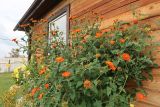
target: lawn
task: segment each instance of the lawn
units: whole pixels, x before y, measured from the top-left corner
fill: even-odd
[[[0,98],[2,96],[4,92],[8,90],[10,87],[10,86],[14,84],[14,80],[12,78],[12,74],[10,73],[0,73]],[[1,102],[0,100],[0,107],[2,107]]]

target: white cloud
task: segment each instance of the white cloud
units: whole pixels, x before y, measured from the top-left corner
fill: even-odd
[[[25,35],[24,32],[17,32],[19,31],[14,32],[13,30],[16,24],[17,24],[21,17],[22,17],[29,7],[34,0],[0,0],[0,38],[10,39],[11,40],[12,38],[16,38],[20,39],[21,38]],[[18,47],[15,44],[10,41],[2,40],[0,40],[0,57],[2,57],[7,56],[7,55],[10,51],[13,48]]]

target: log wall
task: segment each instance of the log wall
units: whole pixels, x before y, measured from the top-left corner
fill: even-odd
[[[160,0],[61,0],[63,1],[56,6],[43,17],[47,19],[51,17],[62,8],[67,5],[70,5],[70,16],[76,16],[80,18],[82,17],[91,15],[91,11],[97,12],[99,16],[100,15],[104,15],[104,19],[101,26],[102,29],[108,27],[112,25],[114,20],[122,20],[127,21],[129,22],[136,18],[134,17],[133,16],[133,12],[134,12],[138,13],[137,18],[141,20],[140,23],[147,23],[151,25],[152,29],[151,35],[155,36],[155,41],[160,41],[160,25],[155,24],[158,20],[160,23]],[[144,81],[144,85],[143,87],[147,90],[148,94],[147,99],[144,101],[138,102],[136,103],[136,107],[160,107],[160,68],[156,68],[158,69],[153,69],[153,73],[154,79],[153,81]],[[157,49],[154,54],[155,59],[156,58],[155,62],[156,62],[160,65],[160,54],[156,51],[160,51],[160,48],[157,48]]]

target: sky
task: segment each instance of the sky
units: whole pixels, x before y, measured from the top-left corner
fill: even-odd
[[[24,32],[17,31],[13,31],[14,28],[18,22],[27,10],[34,0],[0,0],[0,58],[6,57],[10,55],[8,54],[11,50],[12,48],[16,48],[18,47],[15,43],[11,41],[13,38],[17,38],[19,40],[26,35],[25,34]],[[5,40],[2,40],[3,39]]]

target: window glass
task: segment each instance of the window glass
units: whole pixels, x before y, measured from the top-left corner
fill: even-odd
[[[63,40],[66,44],[67,34],[67,16],[66,12],[64,13],[53,20],[49,23],[49,32],[56,30],[60,31],[61,33],[62,31],[62,34],[58,36],[61,36],[59,38],[63,39]],[[49,35],[49,41],[52,40],[52,37],[50,32]]]

